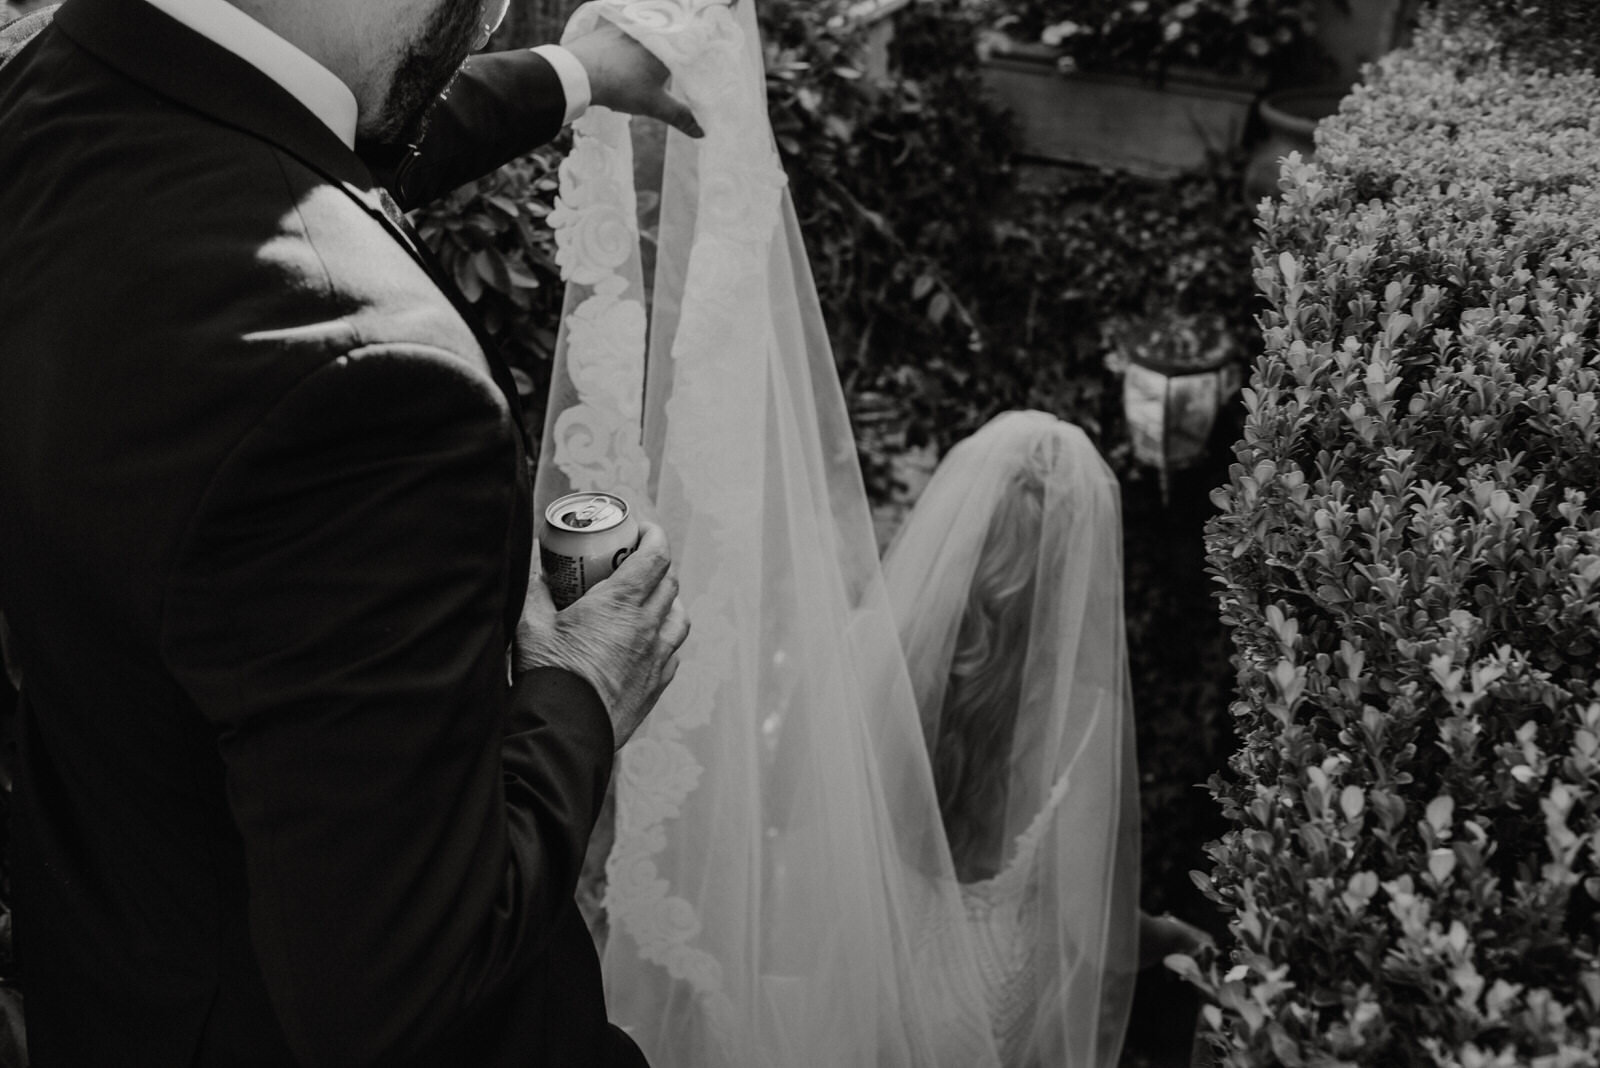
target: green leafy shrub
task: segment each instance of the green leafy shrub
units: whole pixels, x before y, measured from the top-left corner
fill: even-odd
[[[949,446],[1004,408],[1030,406],[1054,410],[1087,426],[1105,452],[1121,447],[1115,369],[1105,366],[1116,337],[1160,315],[1182,313],[1242,339],[1252,336],[1255,297],[1248,264],[1253,222],[1237,196],[1238,170],[1233,162],[1166,184],[1095,171],[1061,171],[1043,192],[1017,190],[1006,120],[985,98],[973,53],[980,22],[957,0],[919,3],[898,18],[887,82],[866,77],[860,30],[834,20],[829,6],[780,0],[762,7],[768,41],[768,95],[773,121],[847,393],[862,414],[890,419],[904,431],[895,444]],[[879,495],[888,488],[880,479],[868,487]]]
[[[1130,69],[1160,71],[1174,65],[1200,68],[1225,75],[1271,75],[1284,58],[1303,50],[1314,31],[1314,0],[978,0],[991,27],[1011,37],[1056,46],[1070,65],[1090,69]]]
[[[529,47],[558,41],[570,15],[580,6],[582,0],[512,0],[504,20],[491,40],[490,49],[495,51]]]
[[[765,40],[769,111],[845,387],[858,425],[905,427],[907,411],[919,403],[896,401],[909,386],[926,414],[944,396],[961,393],[988,361],[979,324],[968,306],[974,277],[988,262],[994,210],[1011,189],[1009,128],[1003,116],[983,95],[975,56],[976,24],[959,0],[927,0],[897,15],[886,78],[868,75],[867,28],[840,17],[847,5],[806,0],[771,0],[760,7]],[[891,488],[887,455],[905,441],[897,428],[863,436],[863,462],[871,493],[881,497]],[[935,421],[913,414],[909,444],[922,444]]]
[[[415,215],[417,229],[467,299],[477,306],[486,329],[517,374],[534,440],[539,440],[565,286],[555,261],[554,235],[545,221],[558,189],[557,169],[568,144],[565,137],[421,208]]]
[[[1263,204],[1256,276],[1269,305],[1241,443],[1207,540],[1237,652],[1239,749],[1212,786],[1233,828],[1210,849],[1214,864],[1202,887],[1231,914],[1231,959],[1185,970],[1217,1003],[1207,1009],[1211,1041],[1227,1065],[1558,1066],[1594,1064],[1600,1045],[1600,978],[1595,939],[1600,877],[1600,351],[1595,302],[1600,285],[1600,79],[1531,73],[1501,63],[1498,42],[1476,31],[1450,36],[1431,20],[1410,52],[1388,56],[1319,133],[1318,164],[1286,163],[1281,202]]]
[[[1559,72],[1578,70],[1600,71],[1600,7],[1591,0],[1442,0],[1440,6],[1451,21],[1484,20],[1499,40],[1504,54],[1523,64]]]

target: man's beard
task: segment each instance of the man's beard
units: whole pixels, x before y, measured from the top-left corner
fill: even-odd
[[[361,131],[362,139],[374,145],[395,146],[415,144],[421,138],[429,112],[455,80],[478,34],[481,8],[480,0],[442,0],[398,64],[382,109],[370,127]]]

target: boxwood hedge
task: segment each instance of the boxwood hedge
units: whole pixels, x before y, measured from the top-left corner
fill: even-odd
[[[1246,428],[1208,533],[1208,553],[1236,650],[1238,751],[1211,786],[1232,825],[1195,880],[1232,918],[1219,960],[1170,962],[1209,994],[1205,1036],[1224,1065],[1592,1066],[1600,1049],[1600,967],[1595,960],[1600,867],[1600,359],[1596,302],[1600,279],[1600,78],[1516,66],[1489,32],[1426,20],[1410,49],[1383,59],[1318,133],[1317,161],[1286,160],[1279,199],[1262,203],[1256,265],[1265,343],[1246,397]]]

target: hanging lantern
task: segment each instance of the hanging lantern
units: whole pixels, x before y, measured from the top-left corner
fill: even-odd
[[[1169,473],[1191,467],[1203,459],[1220,410],[1239,392],[1242,380],[1238,346],[1220,316],[1170,314],[1115,325],[1110,332],[1113,360],[1123,373],[1123,407],[1134,457],[1140,462],[1155,467],[1161,475],[1164,492]]]

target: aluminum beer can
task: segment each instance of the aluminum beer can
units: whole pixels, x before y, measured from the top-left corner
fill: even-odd
[[[540,533],[541,566],[555,606],[562,609],[573,603],[597,583],[612,574],[624,559],[634,551],[640,539],[639,526],[626,501],[612,493],[584,492],[563,496],[546,507]]]

